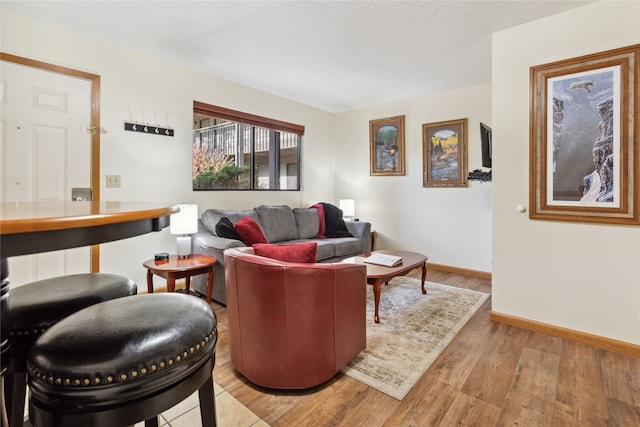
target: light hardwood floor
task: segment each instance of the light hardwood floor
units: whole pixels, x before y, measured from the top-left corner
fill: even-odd
[[[323,385],[304,391],[275,391],[255,387],[234,370],[230,362],[225,307],[213,304],[220,325],[214,378],[223,388],[271,426],[450,426],[454,425],[495,426],[640,426],[640,358],[620,354],[546,335],[492,322],[488,319],[492,303],[489,299],[452,342],[401,402],[341,373]],[[431,281],[486,292],[492,291],[489,280],[433,270],[429,270],[427,279]],[[410,275],[420,277],[415,270]],[[384,289],[381,299],[384,304]]]

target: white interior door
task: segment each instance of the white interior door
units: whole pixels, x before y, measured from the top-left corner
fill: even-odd
[[[91,122],[91,81],[5,61],[0,61],[0,162],[2,169],[0,176],[0,196],[3,201],[53,201],[72,200],[72,188],[91,188],[91,137],[86,128]],[[79,248],[35,255],[9,258],[12,286],[49,277],[90,271],[90,248]]]

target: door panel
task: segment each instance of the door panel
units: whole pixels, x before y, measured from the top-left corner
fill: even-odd
[[[2,84],[0,91],[2,98],[2,131],[1,135],[2,169],[0,184],[3,201],[42,201],[71,200],[72,187],[91,187],[91,137],[86,130],[91,124],[91,81],[10,62],[1,61]],[[12,286],[58,275],[90,271],[90,248],[79,248],[74,250],[53,252],[38,255],[10,258],[10,264]]]

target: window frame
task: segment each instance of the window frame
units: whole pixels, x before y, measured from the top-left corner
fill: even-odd
[[[269,118],[206,103],[194,100],[193,105],[193,114],[205,115],[205,116],[227,120],[254,127],[264,128],[273,131],[290,133],[298,136],[298,140],[296,154],[296,160],[298,165],[297,182],[297,186],[293,189],[269,188],[265,189],[255,188],[243,189],[239,188],[235,189],[193,188],[193,191],[301,191],[301,156],[300,152],[301,148],[301,140],[305,130],[304,126],[275,119]],[[250,159],[252,170],[255,157],[254,146],[251,147]],[[252,172],[251,181],[251,186],[255,186],[255,177]],[[270,165],[270,183],[274,176],[275,171],[272,171]],[[279,151],[272,147],[271,151],[277,151],[276,159],[279,159]],[[270,160],[274,153],[269,153]]]

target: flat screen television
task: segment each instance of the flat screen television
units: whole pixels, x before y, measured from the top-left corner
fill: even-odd
[[[492,167],[492,129],[484,123],[480,123],[481,146],[482,148],[482,166],[491,169]]]

